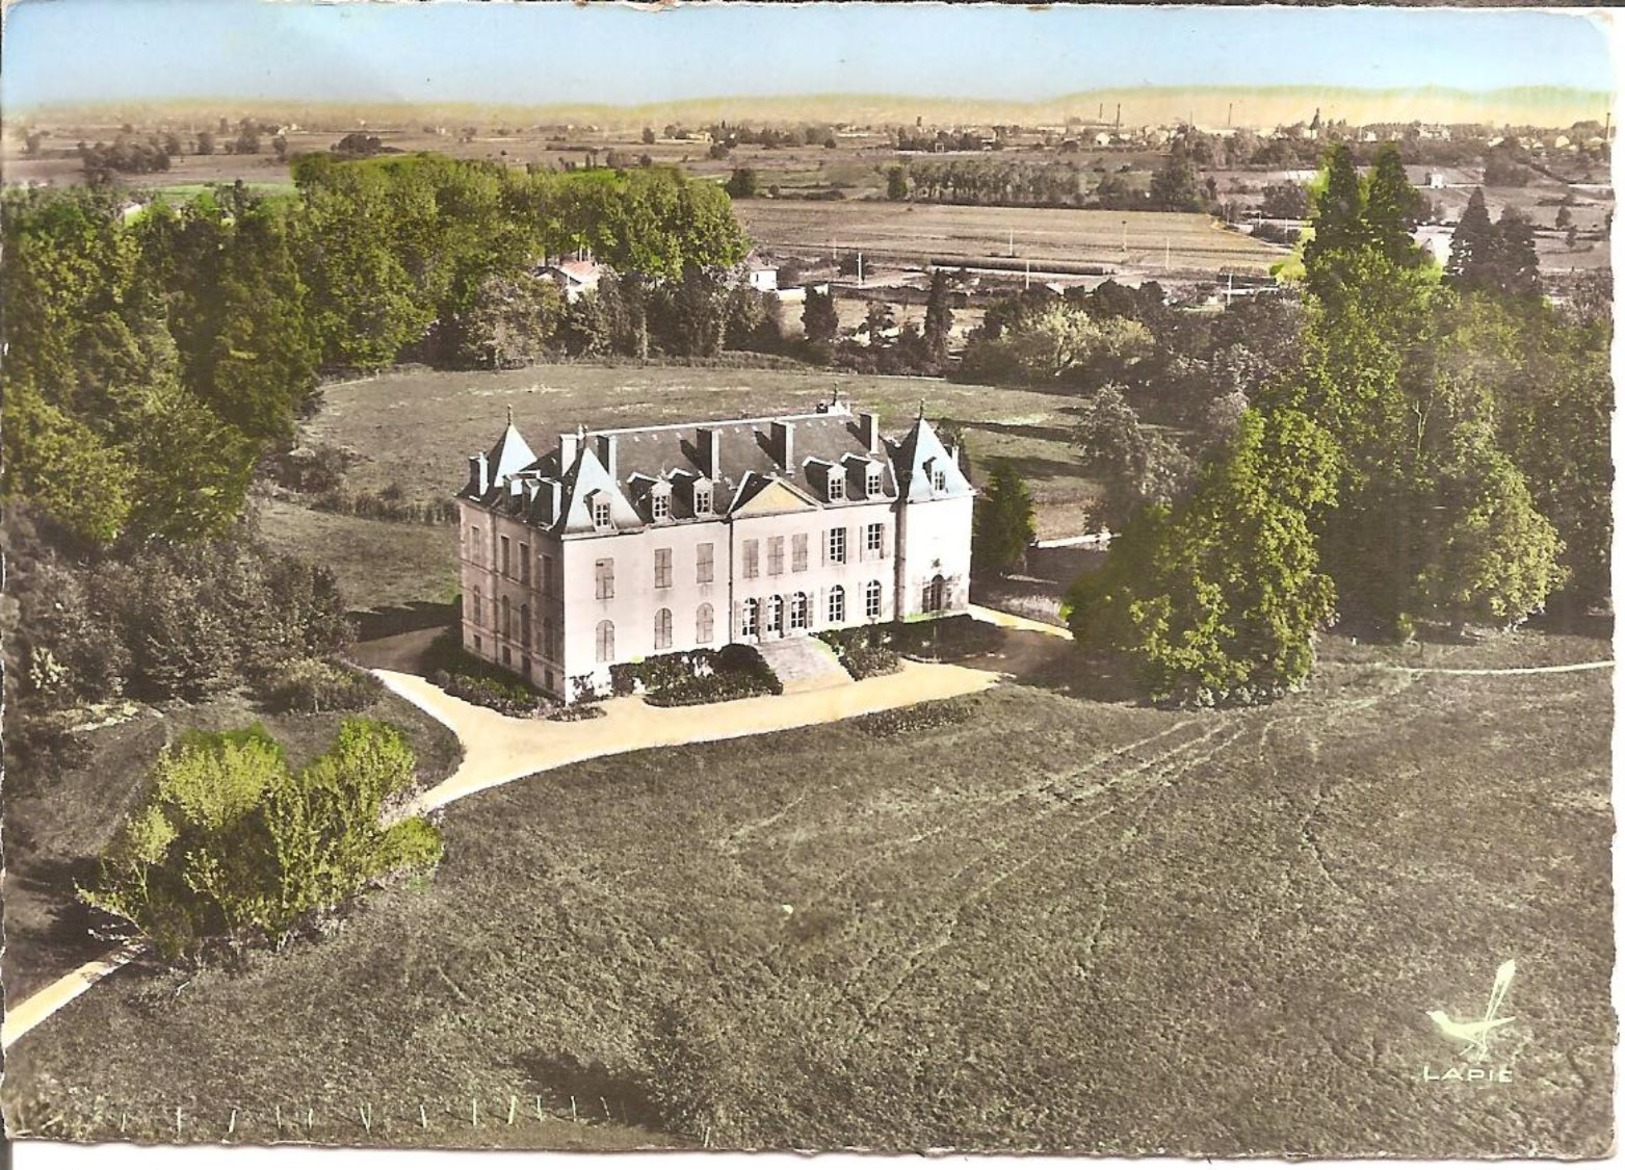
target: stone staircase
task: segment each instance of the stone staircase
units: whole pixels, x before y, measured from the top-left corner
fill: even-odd
[[[783,685],[785,695],[806,692],[851,682],[851,677],[840,664],[834,651],[820,639],[807,635],[794,635],[779,639],[768,639],[756,644],[756,648]]]

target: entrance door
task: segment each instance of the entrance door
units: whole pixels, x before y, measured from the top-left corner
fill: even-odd
[[[784,600],[781,596],[775,595],[766,600],[766,611],[763,623],[763,637],[779,637],[783,636],[784,614]]]

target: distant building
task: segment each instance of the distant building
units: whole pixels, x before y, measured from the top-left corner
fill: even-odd
[[[558,285],[567,303],[573,303],[587,293],[595,291],[601,279],[602,268],[593,260],[565,260],[560,262],[541,265],[534,270],[536,276],[551,280]]]
[[[945,446],[922,413],[899,439],[882,438],[878,417],[835,401],[810,414],[560,434],[555,448],[538,457],[510,421],[493,448],[470,459],[468,480],[458,495],[463,647],[567,701],[608,686],[610,666],[669,652],[806,635],[810,632],[962,611],[967,607],[974,489],[960,469],[957,451]]]
[[[778,270],[776,265],[771,264],[758,254],[753,253],[747,258],[745,267],[747,280],[750,287],[759,292],[778,292]]]

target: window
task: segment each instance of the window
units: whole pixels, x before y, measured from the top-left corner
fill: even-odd
[[[501,573],[505,576],[511,575],[510,556],[510,539],[504,535],[500,540],[500,563]]]
[[[613,559],[605,558],[595,561],[595,597],[600,600],[611,599],[615,596],[614,569]]]
[[[790,629],[795,630],[803,630],[808,628],[810,624],[810,601],[807,594],[798,592],[792,596],[790,606]]]
[[[547,596],[551,593],[553,586],[553,557],[548,554],[542,554],[540,561],[540,568],[541,578],[539,584],[543,596]]]
[[[505,667],[511,668],[512,664],[512,655],[510,647],[504,646],[502,649],[502,662]]]
[[[527,655],[521,656],[521,671],[527,682],[530,681],[532,670],[532,659]]]
[[[500,604],[501,610],[501,631],[503,638],[512,638],[512,627],[510,603],[508,597],[503,597]]]
[[[554,647],[554,626],[551,618],[543,616],[540,626],[538,650],[540,649],[544,657],[549,659],[556,658]]]
[[[805,572],[808,567],[808,536],[804,532],[792,535],[792,572]]]
[[[866,483],[866,494],[872,497],[881,495],[883,491],[883,474],[879,467],[871,465],[867,468]]]
[[[530,580],[529,545],[520,542],[519,551],[520,579],[522,584],[528,585]]]
[[[714,545],[710,543],[703,543],[696,546],[696,581],[701,584],[713,582],[714,577]]]
[[[670,649],[672,643],[672,631],[673,621],[671,609],[662,608],[658,610],[655,619],[654,648],[658,650]]]
[[[655,588],[670,588],[672,584],[672,548],[660,548],[655,550]]]
[[[767,599],[766,612],[763,627],[765,633],[778,633],[782,631],[783,625],[783,612],[784,606],[782,597],[776,595]]]
[[[866,525],[865,532],[865,559],[881,559],[884,555],[884,523],[877,522]]]
[[[596,633],[596,661],[600,663],[607,663],[613,660],[615,652],[614,627],[612,622],[606,620],[598,623]]]
[[[758,632],[758,625],[760,606],[758,600],[750,599],[744,602],[741,611],[740,636],[744,638],[755,637]]]
[[[833,623],[840,623],[846,621],[845,595],[843,586],[836,585],[830,589],[828,601],[828,622]]]
[[[469,559],[477,561],[482,560],[480,539],[481,531],[478,526],[471,526],[470,531],[468,553]]]
[[[702,603],[698,608],[696,615],[696,642],[702,645],[710,643],[714,637],[714,611],[712,605],[708,603]]]
[[[934,492],[938,493],[942,493],[946,491],[947,485],[946,472],[941,469],[937,469],[932,472],[932,483]]]
[[[846,482],[843,469],[836,467],[829,472],[827,496],[829,500],[844,500],[846,496]]]
[[[946,606],[946,583],[943,575],[937,574],[924,587],[922,608],[927,612],[934,613],[942,611]]]
[[[782,575],[784,571],[784,538],[780,536],[768,538],[768,560],[767,573],[774,576]]]
[[[841,564],[846,562],[846,529],[842,527],[829,530],[828,537],[828,563]]]
[[[528,648],[531,642],[532,635],[531,622],[531,613],[529,605],[525,603],[520,606],[520,641]]]
[[[697,515],[709,514],[712,509],[712,489],[708,486],[696,486],[694,490],[693,503],[694,510]]]
[[[755,538],[743,541],[742,556],[742,577],[747,578],[754,578],[758,576],[758,542]]]
[[[882,609],[882,587],[880,581],[870,581],[865,588],[865,617],[870,620],[878,619],[881,615]]]
[[[471,620],[474,625],[478,625],[482,623],[483,617],[482,594],[480,589],[475,588],[473,592],[471,616]]]
[[[669,489],[660,488],[655,490],[651,496],[651,513],[654,521],[662,521],[668,519],[670,515],[670,496]]]
[[[475,635],[474,640],[474,648],[477,655],[483,652],[483,638],[479,635]]]
[[[603,528],[611,527],[611,504],[608,498],[601,495],[593,501],[593,521],[596,527]]]

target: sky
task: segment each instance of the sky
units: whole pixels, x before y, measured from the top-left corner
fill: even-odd
[[[1146,85],[1306,85],[1396,89],[1428,85],[1479,91],[1515,86],[1615,87],[1607,35],[1599,24],[1575,13],[1446,9],[1030,8],[994,5],[876,4],[806,5],[695,4],[655,11],[627,5],[424,3],[311,3],[300,0],[18,0],[6,10],[0,69],[0,100],[9,111],[41,104],[205,98],[624,105],[692,98],[840,93],[1040,100],[1085,90]]]

